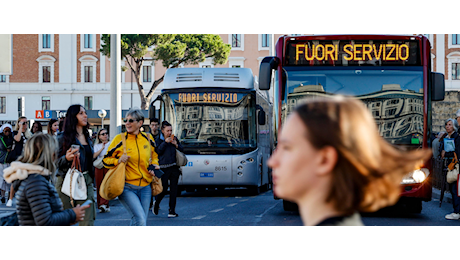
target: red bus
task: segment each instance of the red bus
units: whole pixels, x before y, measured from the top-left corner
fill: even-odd
[[[389,142],[404,149],[430,148],[432,102],[443,100],[445,91],[443,74],[431,71],[431,48],[429,40],[424,35],[311,35],[309,36],[281,36],[276,43],[276,55],[264,58],[260,65],[259,86],[260,90],[268,90],[273,86],[274,104],[274,124],[275,138],[288,114],[305,99],[339,94],[354,97],[363,101],[374,116],[381,135]],[[413,212],[421,212],[423,201],[431,201],[432,189],[431,181],[432,173],[432,165],[431,160],[424,163],[422,168],[408,174],[401,183],[401,198],[399,202]],[[283,201],[285,210],[292,210],[295,204]]]

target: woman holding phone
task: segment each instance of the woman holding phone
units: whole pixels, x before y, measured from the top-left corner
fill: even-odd
[[[155,215],[158,215],[159,207],[160,204],[165,195],[169,185],[170,185],[169,212],[167,217],[172,218],[179,217],[175,210],[176,205],[176,201],[178,190],[178,185],[179,177],[181,173],[179,166],[176,165],[176,148],[183,153],[183,148],[179,141],[172,132],[172,126],[168,121],[163,121],[161,126],[162,138],[159,138],[156,150],[158,154],[159,158],[160,167],[165,174],[161,178],[162,183],[163,187],[163,192],[158,195],[154,203],[152,211]]]
[[[85,210],[85,219],[78,224],[81,226],[93,226],[95,221],[96,213],[93,185],[92,185],[94,177],[93,166],[93,145],[89,134],[86,110],[80,105],[73,105],[68,108],[64,124],[63,132],[59,133],[57,137],[59,150],[58,154],[57,165],[58,170],[57,173],[56,188],[64,206],[64,209],[72,208],[69,197],[61,192],[62,185],[67,172],[70,168],[75,157],[78,156],[80,161],[81,171],[84,175],[87,188],[87,200],[91,200],[93,202],[91,206]],[[75,200],[76,204],[81,204],[86,201]]]

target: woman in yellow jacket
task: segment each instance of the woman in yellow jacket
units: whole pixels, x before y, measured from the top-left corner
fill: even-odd
[[[104,167],[111,169],[122,162],[126,162],[126,176],[124,190],[122,194],[118,197],[120,201],[131,216],[131,226],[145,226],[147,221],[147,216],[151,198],[151,191],[150,184],[154,175],[153,170],[147,170],[151,163],[155,169],[159,169],[158,162],[158,156],[154,150],[155,146],[154,140],[150,133],[141,132],[140,129],[144,122],[144,116],[140,109],[134,108],[129,110],[124,120],[127,132],[122,134],[126,136],[126,148],[127,154],[123,155],[123,147],[121,134],[114,137],[103,160]],[[150,143],[148,136],[150,134]],[[153,160],[149,163],[150,158]]]

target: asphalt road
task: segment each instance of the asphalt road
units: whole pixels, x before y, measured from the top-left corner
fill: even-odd
[[[298,212],[284,211],[281,200],[274,200],[272,191],[267,191],[255,196],[244,189],[228,189],[221,191],[183,192],[177,199],[176,211],[180,216],[176,218],[167,218],[169,195],[164,198],[160,206],[159,215],[156,216],[149,210],[147,225],[152,226],[301,226],[302,222]],[[418,214],[410,214],[391,211],[383,213],[382,212],[362,215],[362,220],[366,226],[460,226],[460,221],[447,220],[443,217],[452,211],[452,204],[445,201],[440,208],[438,198],[428,202],[424,202],[422,213]],[[130,226],[130,216],[118,200],[110,201],[111,213],[97,213],[95,226]],[[7,208],[3,203],[0,207],[0,212],[14,211],[14,208]]]

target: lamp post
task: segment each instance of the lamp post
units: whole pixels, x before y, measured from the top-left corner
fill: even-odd
[[[102,109],[98,111],[98,115],[102,120],[102,128],[104,128],[104,119],[107,114],[106,110]]]

